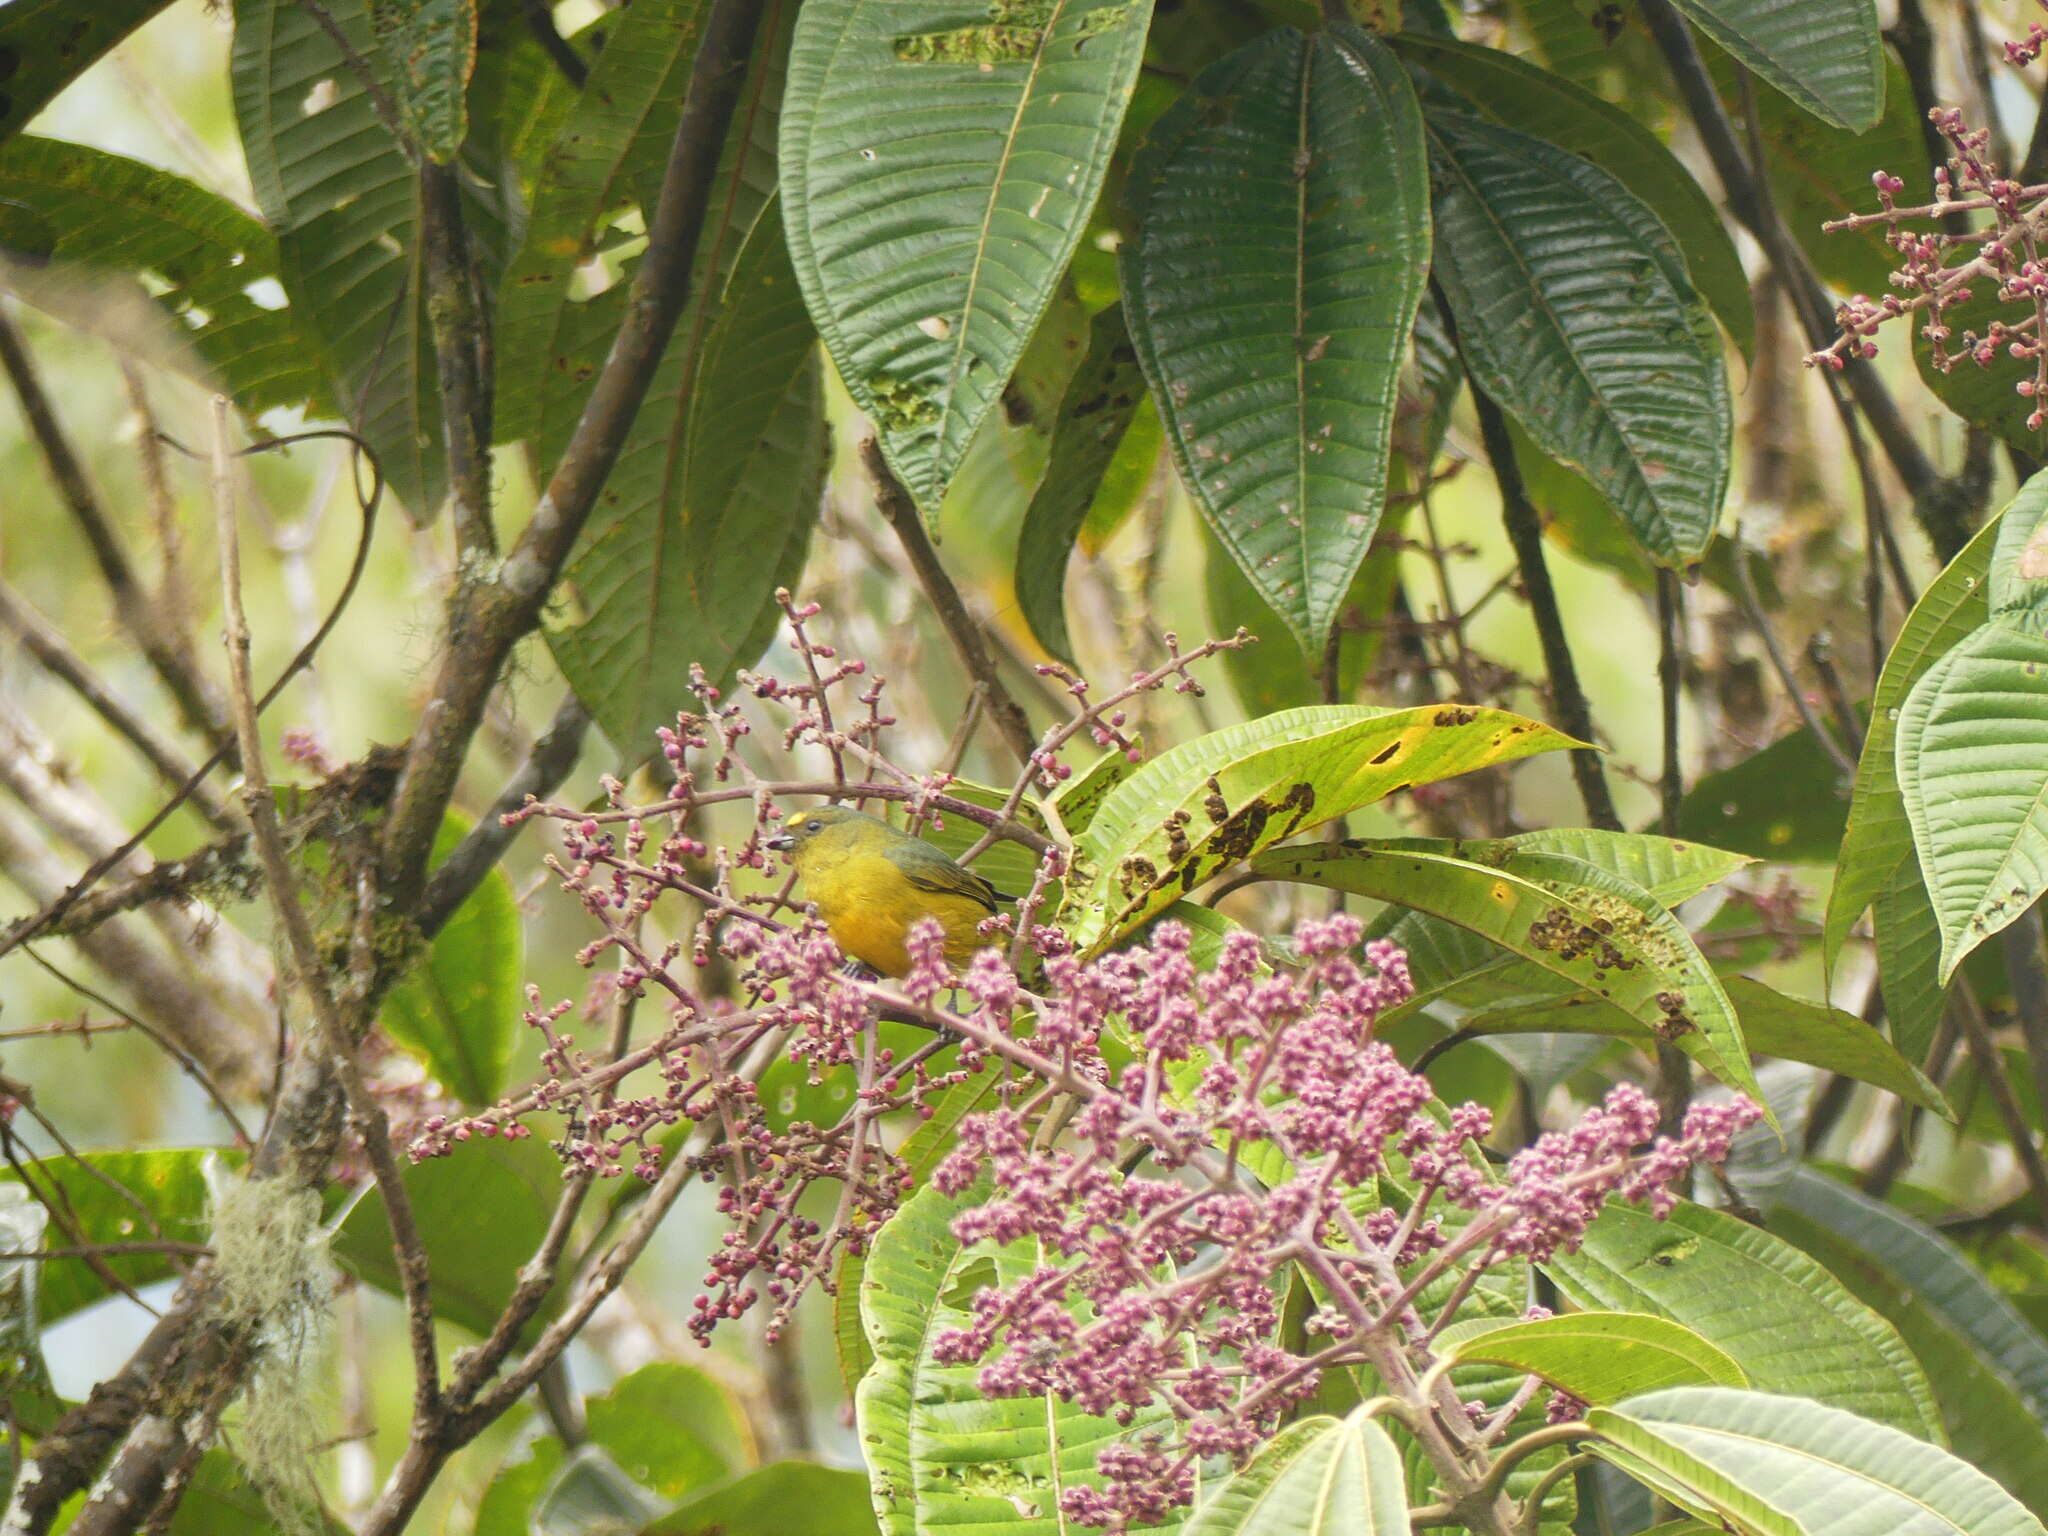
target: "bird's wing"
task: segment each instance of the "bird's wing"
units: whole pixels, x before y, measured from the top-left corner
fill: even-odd
[[[924,843],[913,840],[905,846],[890,851],[889,856],[914,886],[927,891],[963,895],[979,903],[992,912],[1000,900],[1015,900],[999,893],[985,880]]]

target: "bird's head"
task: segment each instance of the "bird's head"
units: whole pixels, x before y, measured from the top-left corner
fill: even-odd
[[[868,824],[884,825],[876,818],[843,806],[825,806],[794,813],[784,820],[781,831],[765,840],[763,846],[771,850],[788,852],[797,858],[819,838],[830,839],[836,830],[841,838],[857,835]]]

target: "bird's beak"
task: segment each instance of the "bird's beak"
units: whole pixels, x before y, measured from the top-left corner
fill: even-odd
[[[795,840],[790,834],[780,833],[764,840],[762,846],[772,851],[785,851],[793,847]]]

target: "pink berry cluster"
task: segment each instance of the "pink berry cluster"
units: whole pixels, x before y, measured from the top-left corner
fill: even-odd
[[[1693,1164],[1718,1160],[1759,1111],[1746,1100],[1692,1108],[1680,1138],[1657,1138],[1658,1109],[1638,1088],[1619,1086],[1569,1130],[1547,1133],[1494,1174],[1475,1147],[1492,1127],[1483,1107],[1436,1108],[1428,1080],[1404,1068],[1374,1030],[1379,1014],[1411,995],[1404,955],[1386,942],[1368,944],[1359,963],[1360,922],[1341,914],[1296,928],[1297,971],[1269,968],[1255,935],[1233,932],[1209,969],[1197,966],[1188,929],[1161,923],[1147,945],[1084,964],[1053,953],[1030,1042],[1078,1104],[1065,1137],[1051,1141],[1016,1103],[966,1121],[934,1183],[968,1203],[953,1225],[962,1243],[1034,1243],[1040,1260],[1026,1279],[975,1296],[971,1324],[936,1341],[941,1362],[984,1362],[979,1383],[993,1397],[1046,1394],[1127,1423],[1164,1412],[1176,1429],[1121,1441],[1100,1459],[1101,1485],[1074,1485],[1063,1497],[1069,1519],[1113,1528],[1158,1523],[1189,1498],[1200,1458],[1249,1455],[1331,1367],[1364,1364],[1384,1371],[1443,1326],[1489,1267],[1575,1248],[1608,1197],[1643,1201],[1661,1216]],[[983,1038],[1005,1031],[1018,983],[992,951],[983,953],[965,982],[979,1006],[962,1029]],[[1297,1272],[1316,1294],[1306,1350],[1276,1343],[1282,1294]],[[1113,1069],[1103,1042],[1114,1033],[1134,1058]]]
[[[2048,261],[2041,240],[2048,231],[2048,185],[2025,185],[1994,162],[1989,129],[1971,127],[1955,107],[1934,107],[1927,116],[1950,149],[1948,162],[1934,170],[1932,201],[1903,209],[1896,201],[1905,181],[1883,169],[1872,174],[1880,210],[1826,223],[1828,232],[1880,227],[1900,263],[1889,279],[1896,292],[1880,296],[1854,295],[1837,309],[1840,336],[1830,346],[1807,357],[1808,364],[1841,369],[1849,359],[1875,357],[1879,330],[1889,322],[1917,315],[1933,367],[1946,374],[1962,361],[1988,368],[2003,357],[2034,364],[2029,375],[2013,385],[2018,395],[2035,402],[2027,426],[2038,431],[2048,419]],[[1949,310],[1985,290],[2016,311],[1957,335]],[[2008,63],[2023,67],[2038,58],[2048,31],[2035,22],[2026,39],[2004,45]]]

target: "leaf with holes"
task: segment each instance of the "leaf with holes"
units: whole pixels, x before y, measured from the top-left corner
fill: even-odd
[[[1711,967],[1681,925],[1655,897],[1630,881],[1567,855],[1511,844],[1422,839],[1272,849],[1250,860],[1249,871],[1263,878],[1305,882],[1373,897],[1458,923],[1625,1011],[1657,1039],[1676,1044],[1720,1080],[1760,1100],[1740,1022]]]
[[[393,491],[416,522],[432,519],[447,494],[447,467],[421,250],[417,178],[401,145],[383,125],[360,75],[318,19],[296,0],[236,0],[231,72],[235,107],[251,179],[267,221],[278,231],[283,279],[301,335],[311,344],[351,425],[374,448]],[[513,180],[492,164],[472,166],[459,178],[464,216],[487,281],[495,282],[511,237]],[[364,0],[331,0],[325,10],[357,55],[376,53]]]
[[[1596,1220],[1578,1254],[1557,1256],[1544,1265],[1568,1298],[1579,1307],[1657,1314],[1684,1325],[1734,1358],[1758,1390],[1811,1398],[1927,1439],[1940,1438],[1940,1416],[1923,1370],[1894,1328],[1852,1295],[1813,1260],[1777,1236],[1722,1212],[1682,1201],[1663,1222],[1634,1207],[1611,1203]]]
[[[241,409],[253,415],[273,407],[301,405],[321,392],[322,382],[276,286],[280,272],[278,241],[263,224],[226,199],[169,172],[88,146],[23,134],[0,145],[0,199],[35,216],[48,237],[44,266],[15,268],[9,283],[22,296],[86,328],[128,315],[124,305],[110,305],[102,282],[110,273],[140,277],[151,286],[155,302],[174,319],[167,331],[191,344],[169,348],[161,360],[173,367],[215,378]],[[149,345],[131,326],[119,339],[124,348]]]
[[[1976,630],[1928,670],[1915,684],[1899,714],[1895,761],[1901,796],[1942,939],[1938,978],[1944,985],[1968,952],[2021,916],[2048,885],[2048,637],[1994,623]]]
[[[779,152],[790,247],[807,304],[844,383],[879,432],[884,452],[928,518],[933,516],[977,429],[997,402],[1076,248],[1106,171],[1143,54],[1152,0],[994,0],[982,14],[947,0],[812,0],[800,10]]]
[[[418,147],[432,160],[445,166],[455,158],[467,134],[467,90],[477,59],[477,0],[368,0],[371,29],[396,87],[394,95],[402,119]]]
[[[1837,1408],[1803,1400],[1720,1387],[1686,1387],[1648,1394],[1610,1408],[1593,1408],[1587,1419],[1601,1439],[1626,1453],[1617,1460],[1624,1470],[1649,1469],[1658,1488],[1699,1513],[1711,1513],[1756,1536],[1858,1536],[1865,1532],[1910,1533],[1914,1536],[2043,1536],[2043,1525],[1981,1472],[1939,1447]]]
[[[1733,413],[1718,338],[1677,246],[1654,212],[1610,174],[1565,150],[1482,119],[1431,105],[1427,113],[1436,193],[1436,275],[1455,315],[1461,352],[1476,378],[1550,456],[1579,471],[1605,496],[1657,564],[1680,570],[1700,559],[1713,539],[1728,476]]]
[[[1406,74],[1382,42],[1341,24],[1307,38],[1285,27],[1269,33],[1208,69],[1152,130],[1133,162],[1126,198],[1138,230],[1119,260],[1129,324],[1181,472],[1212,530],[1309,654],[1318,655],[1383,514],[1399,377],[1429,267],[1430,214],[1420,116]]]
[[[1575,743],[1542,723],[1501,711],[1450,704],[1390,711],[1368,706],[1315,706],[1285,711],[1187,741],[1140,766],[1107,794],[1075,847],[1078,909],[1070,897],[1068,921],[1078,948],[1098,951],[1226,867],[1281,841],[1399,791]]]
[[[1674,0],[1678,7],[1722,47],[1807,112],[1851,133],[1861,133],[1879,122],[1886,100],[1885,62],[1875,3],[1868,0]]]

